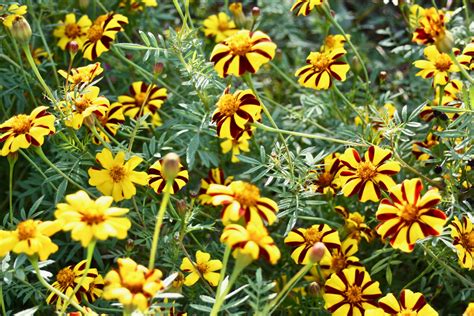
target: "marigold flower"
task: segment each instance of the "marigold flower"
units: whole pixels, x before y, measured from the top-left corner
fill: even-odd
[[[408,314],[412,315],[429,316],[437,316],[438,314],[426,301],[422,293],[415,293],[408,289],[405,289],[400,292],[399,302],[396,298],[392,293],[390,293],[380,299],[378,304],[381,309],[387,314],[394,315],[401,315]]]
[[[325,256],[320,262],[320,267],[324,276],[328,276],[333,273],[338,273],[346,268],[353,267],[359,267],[363,270],[363,267],[359,260],[354,254],[356,254],[358,250],[358,241],[352,238],[348,238],[341,243],[341,247],[336,247],[330,250],[330,256]]]
[[[99,62],[85,66],[76,68],[72,68],[69,74],[63,70],[59,70],[58,73],[67,80],[71,83],[70,88],[72,90],[79,85],[86,85],[90,83],[98,76],[103,73],[103,69]]]
[[[253,184],[241,181],[232,181],[228,186],[217,184],[210,184],[207,193],[210,197],[213,205],[223,205],[221,216],[223,224],[227,225],[232,222],[236,222],[243,218],[246,223],[250,222],[254,222],[261,225],[264,221],[271,225],[276,219],[276,214],[278,211],[278,204],[269,198],[261,197],[259,188]]]
[[[249,141],[251,137],[251,132],[247,131],[244,131],[235,138],[227,138],[220,144],[223,155],[231,151],[232,155],[231,162],[234,163],[241,161],[236,157],[242,152],[249,152],[250,150],[249,145]]]
[[[345,227],[347,234],[347,239],[354,239],[359,243],[363,237],[368,243],[372,240],[374,235],[372,230],[365,222],[365,217],[358,212],[354,212],[350,213],[342,206],[336,206],[335,211],[344,217],[345,221]]]
[[[65,16],[64,21],[60,21],[58,25],[53,32],[53,36],[60,38],[57,44],[62,50],[66,50],[67,46],[69,42],[74,41],[78,44],[78,48],[81,49],[83,44],[86,39],[87,32],[89,28],[92,24],[92,22],[87,15],[83,15],[80,19],[76,21],[76,17],[74,13],[70,13]]]
[[[41,261],[46,260],[50,255],[58,250],[58,246],[49,238],[61,229],[61,223],[54,221],[47,221],[43,222],[39,220],[28,219],[19,223],[14,231],[8,231],[0,230],[0,257],[4,257],[8,252],[12,251],[18,254],[23,253],[29,256],[38,255]]]
[[[345,315],[363,315],[366,310],[378,307],[376,300],[382,294],[379,287],[379,282],[372,281],[368,272],[359,268],[352,267],[344,269],[338,273],[332,274],[325,284],[325,293],[323,296],[325,303],[325,308],[329,310],[334,316]]]
[[[318,168],[314,170],[309,171],[310,175],[311,187],[313,191],[325,194],[335,194],[340,187],[339,177],[338,172],[341,166],[340,162],[338,158],[339,154],[335,153],[327,156],[324,159],[323,165]]]
[[[463,50],[461,54],[470,57],[469,61],[468,63],[466,59],[465,65],[466,63],[470,70],[474,70],[474,42],[470,42],[472,43],[467,44],[465,48]]]
[[[110,13],[99,16],[93,23],[88,30],[86,39],[82,48],[84,58],[93,61],[102,54],[110,49],[110,45],[115,39],[117,33],[123,30],[124,25],[128,24],[128,18],[120,14],[113,13]]]
[[[281,254],[265,227],[257,222],[249,222],[245,227],[237,224],[230,224],[225,227],[220,239],[221,241],[234,249],[233,256],[238,257],[244,255],[250,256],[253,260],[257,260],[261,256],[272,264],[276,264],[281,256]]]
[[[123,108],[121,103],[115,102],[109,106],[104,115],[97,117],[98,122],[102,125],[103,129],[111,136],[115,136],[119,127],[124,123],[125,119],[123,112]],[[107,142],[110,142],[110,139],[108,135],[100,130],[98,132],[102,139]],[[93,141],[95,144],[100,145],[101,141],[94,136]]]
[[[435,91],[436,91],[434,99],[432,100],[432,104],[436,106],[451,106],[459,108],[462,103],[460,100],[460,95],[462,91],[463,85],[462,81],[456,79],[452,79],[444,88],[443,90],[441,86],[436,86]],[[433,110],[431,106],[427,105],[422,110],[420,113],[420,118],[426,122],[430,122],[434,118],[440,115],[440,112]],[[442,113],[444,115],[451,120],[455,120],[459,117],[459,113],[448,113]],[[440,96],[442,89],[444,95]],[[441,104],[439,104],[440,98],[441,100]]]
[[[214,63],[214,67],[220,77],[226,77],[231,74],[236,76],[240,76],[247,72],[256,73],[261,66],[273,59],[276,49],[276,44],[273,43],[268,35],[260,31],[252,32],[248,30],[241,30],[236,33],[215,46],[211,54],[211,61]]]
[[[60,270],[56,276],[56,280],[52,285],[52,286],[70,298],[75,288],[80,282],[84,274],[86,266],[86,260],[83,260],[74,266],[70,265]],[[102,295],[104,283],[102,276],[98,272],[96,268],[90,268],[79,289],[72,298],[72,300],[78,303],[82,302],[83,295],[88,303],[93,302]],[[56,304],[56,309],[61,309],[64,303],[63,299],[53,292],[51,292],[45,301],[49,304]]]
[[[431,148],[439,144],[439,137],[433,134],[434,133],[429,133],[424,141],[418,142],[414,142],[412,145],[412,152],[415,156],[417,160],[424,161],[432,158],[432,156],[425,152],[431,150]]]
[[[143,11],[145,7],[157,7],[158,5],[156,0],[121,0],[119,3],[119,7],[122,8],[127,8],[131,10],[132,11],[138,12],[142,12]]]
[[[301,15],[306,16],[313,10],[315,6],[320,6],[324,4],[324,0],[296,0],[296,1],[293,5],[290,10],[296,13],[297,16]]]
[[[130,258],[119,258],[117,261],[118,265],[118,269],[108,272],[104,279],[105,283],[103,298],[107,300],[112,300],[116,299],[124,306],[125,310],[132,311],[137,309],[143,312],[147,310],[150,304],[151,299],[156,295],[156,293],[164,288],[163,284],[161,280],[162,276],[162,272],[157,269],[150,270],[143,266],[138,264]]]
[[[339,34],[335,34],[337,35],[327,35],[324,41],[324,44],[322,45],[320,50],[321,52],[326,51],[328,52],[333,50],[336,49],[344,48],[344,44],[346,43],[346,39],[343,35]]]
[[[376,229],[383,239],[390,237],[390,243],[394,248],[399,249],[405,252],[410,252],[414,249],[414,245],[416,241],[432,235],[436,236],[440,234],[446,221],[446,214],[439,209],[433,208],[442,200],[439,192],[435,189],[428,190],[422,197],[421,194],[423,185],[420,179],[412,179],[410,180],[405,180],[390,190],[390,199],[385,198],[381,201],[376,214],[376,218],[381,222]]]
[[[211,184],[220,184],[226,186],[230,184],[233,180],[233,176],[225,177],[224,172],[221,168],[214,168],[209,170],[207,178],[201,180],[201,184],[198,198],[202,204],[211,204],[212,197],[206,193],[208,189]]]
[[[57,219],[62,222],[62,231],[71,231],[71,236],[73,240],[80,241],[83,247],[87,247],[93,240],[105,240],[110,237],[115,237],[119,239],[126,238],[128,229],[131,227],[131,221],[123,216],[130,211],[126,208],[111,207],[114,198],[107,196],[100,197],[96,200],[92,200],[85,191],[79,191],[65,197],[67,203],[58,203],[54,214]]]
[[[238,30],[233,20],[224,12],[221,12],[216,15],[212,15],[203,21],[204,32],[206,37],[214,37],[216,42],[218,43],[226,39],[236,33]]]
[[[329,51],[315,52],[311,52],[308,56],[306,60],[307,65],[297,70],[294,76],[299,76],[298,82],[304,87],[311,88],[318,90],[325,90],[330,88],[332,84],[332,78],[341,81],[346,81],[346,74],[350,68],[348,64],[342,61],[338,61],[338,59],[345,55],[346,51],[342,48],[337,48]]]
[[[133,170],[144,160],[137,156],[132,156],[127,160],[125,160],[125,152],[121,151],[114,157],[108,148],[104,148],[101,152],[96,155],[96,160],[104,169],[99,170],[96,166],[88,169],[89,178],[89,184],[96,187],[102,194],[113,197],[116,202],[133,197],[136,193],[135,184],[142,185],[146,185],[148,182],[148,176],[146,172],[139,172]]]
[[[32,47],[30,47],[33,59],[36,65],[40,65],[44,60],[44,59],[48,58],[49,54],[41,47],[35,48],[37,49],[32,49]]]
[[[118,97],[118,101],[123,105],[123,110],[125,115],[131,118],[136,119],[146,114],[150,113],[152,117],[153,126],[160,126],[162,123],[158,111],[161,107],[167,98],[167,88],[160,88],[153,83],[150,88],[149,85],[141,81],[137,82],[133,82],[129,89],[129,95],[122,95]]]
[[[230,87],[225,89],[224,93],[217,102],[217,107],[212,116],[212,121],[216,123],[217,127],[217,133],[220,138],[228,138],[237,139],[240,134],[247,129],[248,123],[252,123],[261,119],[262,106],[250,89],[246,90],[238,90],[233,93],[230,93]]]
[[[180,267],[181,270],[186,273],[190,273],[185,277],[184,285],[191,286],[195,284],[199,279],[201,275],[212,286],[217,286],[220,276],[219,272],[214,272],[222,269],[222,262],[219,260],[211,260],[211,254],[200,251],[196,251],[196,262],[192,262],[186,257],[184,258]]]
[[[383,149],[377,146],[372,146],[366,151],[365,155],[361,158],[356,150],[352,148],[347,149],[343,155],[341,155],[339,159],[344,166],[341,170],[340,175],[342,190],[345,196],[351,196],[358,193],[359,201],[364,202],[371,200],[375,202],[379,201],[381,194],[380,189],[387,191],[392,187],[396,185],[391,176],[400,171],[400,166],[398,162],[392,161],[387,161],[391,158],[392,154],[389,150]]]
[[[164,173],[163,166],[164,160],[162,159],[153,164],[148,171],[148,183],[151,188],[158,194],[164,191],[167,182],[166,177]],[[173,183],[170,189],[170,194],[175,194],[185,186],[189,180],[189,176],[188,172],[180,162],[179,164],[179,171],[173,181]]]
[[[418,10],[418,14],[420,17],[418,21],[418,26],[414,32],[413,35],[412,41],[424,45],[433,43],[441,36],[446,32],[445,25],[447,19],[444,12],[433,7],[431,8]],[[413,7],[412,12],[415,9],[418,7]]]
[[[77,130],[82,126],[86,118],[93,118],[93,115],[100,117],[105,114],[110,106],[109,100],[103,96],[99,96],[100,90],[97,86],[89,86],[83,91],[79,93],[76,91],[72,91],[68,93],[66,101],[62,101],[60,105],[66,117],[65,120],[65,125],[73,128]]]
[[[27,6],[25,5],[12,4],[8,7],[7,11],[7,15],[2,19],[3,21],[3,25],[7,27],[8,28],[12,28],[13,21],[14,21],[16,17],[25,15],[27,12]],[[1,9],[3,6],[0,7]]]
[[[459,217],[454,217],[450,225],[451,232],[451,236],[453,239],[453,244],[457,251],[460,266],[467,269],[472,270],[474,269],[474,262],[473,258],[474,254],[474,236],[473,223],[467,216],[463,216],[460,221]]]
[[[463,316],[473,316],[474,314],[474,302],[470,302],[463,314]]]
[[[39,106],[32,111],[29,115],[25,114],[16,115],[1,124],[0,125],[0,143],[4,143],[0,153],[3,156],[16,152],[21,148],[25,149],[30,147],[31,145],[39,147],[43,145],[45,136],[54,134],[56,130],[54,126],[55,118],[53,115],[47,112],[47,107],[43,106]]]

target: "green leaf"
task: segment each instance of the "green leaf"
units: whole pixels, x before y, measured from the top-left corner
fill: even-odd
[[[187,146],[186,159],[188,166],[189,169],[192,169],[194,165],[195,161],[195,155],[200,143],[200,139],[199,134],[196,134],[191,140],[188,147]]]

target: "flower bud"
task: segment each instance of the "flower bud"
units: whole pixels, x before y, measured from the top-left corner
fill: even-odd
[[[451,53],[454,46],[454,39],[452,34],[450,31],[446,30],[446,31],[435,39],[435,45],[439,52],[449,54]]]
[[[131,252],[133,250],[134,246],[134,241],[131,239],[127,239],[125,247],[125,249],[127,252]]]
[[[169,179],[174,179],[178,173],[180,169],[180,160],[179,156],[175,153],[169,153],[163,157],[163,168],[164,178]]]
[[[310,283],[308,287],[308,292],[311,296],[315,297],[320,295],[321,288],[319,284],[318,283],[313,281],[313,282]]]
[[[11,32],[13,37],[21,44],[27,44],[30,40],[32,35],[32,31],[30,26],[27,20],[22,16],[17,15],[19,16],[16,16],[12,23],[12,25]]]
[[[381,81],[382,83],[385,82],[386,78],[387,80],[388,74],[386,71],[380,71],[379,76],[380,83]]]
[[[88,9],[89,5],[89,0],[79,0],[79,5],[80,9],[84,11]]]
[[[71,55],[75,55],[78,51],[79,50],[79,46],[77,42],[73,40],[73,41],[68,42],[67,47],[67,48]]]
[[[260,16],[261,12],[260,8],[256,6],[255,5],[252,9],[252,16],[255,18]]]
[[[233,16],[235,22],[239,27],[244,25],[246,20],[242,7],[242,3],[238,2],[235,2],[229,5],[229,9]]]
[[[156,74],[160,74],[162,73],[164,68],[164,64],[160,62],[158,63],[156,63],[153,67],[153,72]]]
[[[323,242],[316,242],[311,248],[309,251],[309,258],[311,262],[315,263],[320,261],[323,257],[327,249]]]
[[[185,200],[184,199],[180,199],[176,201],[176,206],[178,213],[182,216],[184,216],[186,213],[187,209],[187,205]]]

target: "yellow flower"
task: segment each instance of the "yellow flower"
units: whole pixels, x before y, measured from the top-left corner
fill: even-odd
[[[463,316],[474,316],[474,302],[470,302],[463,314]]]
[[[342,61],[338,61],[338,59],[345,55],[346,51],[342,48],[338,48],[329,51],[315,52],[311,52],[308,56],[306,60],[307,65],[297,70],[294,76],[299,76],[298,81],[302,86],[319,90],[325,90],[330,88],[332,84],[332,78],[341,81],[346,81],[346,74],[350,68],[348,64]]]
[[[47,112],[47,107],[43,106],[39,106],[32,111],[29,115],[25,114],[21,114],[14,116],[0,125],[0,143],[4,143],[0,153],[3,157],[11,153],[16,152],[21,148],[25,149],[30,147],[31,145],[39,147],[43,145],[45,136],[54,134],[56,130],[54,126],[55,118],[53,115]]]
[[[217,271],[222,268],[222,262],[219,260],[210,260],[211,258],[210,254],[200,251],[196,251],[196,262],[192,262],[186,257],[184,258],[180,267],[181,270],[186,273],[190,273],[185,277],[184,285],[191,286],[195,284],[199,279],[201,275],[212,286],[217,286],[219,279],[220,275]]]
[[[234,177],[231,176],[226,178],[222,169],[220,168],[214,168],[209,170],[207,178],[201,180],[201,184],[198,198],[201,202],[201,204],[211,204],[212,198],[211,196],[207,194],[207,190],[211,184],[216,184],[227,185],[231,183]]]
[[[64,268],[59,271],[56,276],[56,281],[51,285],[64,294],[69,297],[72,295],[74,289],[79,283],[84,275],[86,264],[86,259],[73,266],[71,265]],[[89,304],[94,301],[101,296],[104,283],[102,276],[98,272],[96,268],[90,268],[79,289],[72,298],[72,300],[81,304],[83,296]],[[45,301],[49,304],[56,304],[56,309],[60,309],[63,305],[63,299],[53,292],[51,292]]]
[[[412,152],[415,156],[417,160],[424,161],[432,158],[432,156],[428,153],[426,153],[426,151],[430,152],[431,148],[434,147],[439,144],[439,140],[438,142],[439,137],[430,132],[426,137],[427,138],[423,141],[419,142],[414,142],[412,145]]]
[[[337,34],[335,35],[329,35],[325,38],[324,43],[321,47],[320,51],[322,52],[325,51],[329,52],[330,51],[336,49],[344,48],[344,44],[346,43],[346,39],[343,35]],[[350,37],[349,34],[348,37]]]
[[[235,138],[227,138],[220,144],[223,155],[231,151],[232,155],[231,162],[235,163],[241,161],[236,157],[242,152],[249,152],[250,150],[249,145],[249,141],[251,137],[251,133],[248,131],[244,131]]]
[[[92,24],[92,22],[87,15],[83,15],[77,22],[76,17],[74,13],[70,13],[65,16],[64,21],[60,21],[58,25],[53,32],[53,36],[60,38],[57,44],[62,50],[66,50],[67,46],[69,42],[74,41],[78,44],[78,48],[81,49],[86,39],[87,32],[89,28]]]
[[[17,16],[22,16],[26,14],[27,12],[27,6],[25,5],[19,6],[21,5],[16,4],[12,4],[8,7],[7,12],[7,16],[3,18],[3,25],[11,29],[13,22]]]
[[[473,224],[471,220],[467,216],[463,216],[460,221],[458,217],[454,217],[454,218],[450,226],[451,232],[451,236],[453,239],[453,244],[457,251],[460,266],[467,269],[472,270],[474,269],[474,262],[473,258],[474,254],[474,235]]]
[[[110,106],[109,100],[103,96],[99,96],[100,90],[97,86],[89,86],[83,91],[79,93],[76,91],[72,91],[68,93],[66,101],[61,102],[61,107],[66,116],[65,121],[65,125],[78,130],[83,124],[85,119],[90,117],[92,119],[94,116],[99,117],[104,116]]]
[[[341,247],[333,248],[330,252],[330,256],[324,256],[321,260],[319,264],[323,274],[326,277],[334,273],[338,273],[346,268],[355,267],[359,267],[360,269],[364,269],[358,258],[353,254],[356,254],[358,250],[358,243],[356,239],[348,238],[341,243]]]
[[[87,33],[87,38],[82,49],[84,58],[93,61],[102,54],[110,49],[111,44],[115,39],[118,32],[122,31],[124,25],[128,24],[128,18],[120,14],[113,13],[109,13],[104,15],[99,16],[90,27]]]
[[[211,54],[211,61],[214,63],[214,67],[220,77],[226,77],[231,74],[236,76],[240,76],[247,72],[256,73],[261,66],[273,59],[276,49],[276,44],[273,43],[268,35],[260,31],[252,32],[248,30],[241,30],[236,33],[215,46]]]
[[[126,238],[128,229],[132,226],[130,220],[124,216],[129,210],[125,208],[110,207],[114,199],[109,196],[103,196],[94,201],[83,191],[79,191],[66,196],[66,203],[59,203],[54,214],[57,219],[62,222],[62,231],[71,231],[71,236],[73,240],[80,241],[83,247],[87,246],[94,240],[105,240],[110,237],[115,237],[119,239]]]
[[[412,6],[411,13],[420,16],[417,22],[418,26],[414,32],[413,35],[412,41],[421,44],[431,44],[444,35],[446,31],[445,24],[448,20],[445,15],[443,11],[433,7],[427,9],[423,9],[417,6]]]
[[[148,183],[151,188],[158,194],[164,191],[167,182],[163,167],[164,160],[160,159],[151,166],[148,171]],[[179,170],[174,180],[170,190],[171,194],[175,194],[185,186],[189,180],[189,176],[188,172],[180,162],[179,165]]]
[[[61,229],[61,223],[57,221],[47,221],[43,222],[39,220],[28,219],[18,224],[16,230],[12,231],[8,231],[0,230],[0,257],[5,256],[8,252],[12,251],[18,254],[23,253],[29,256],[38,255],[41,261],[46,260],[50,255],[58,250],[58,246],[51,241],[50,237]]]
[[[31,51],[31,53],[36,65],[40,65],[43,61],[44,59],[48,58],[49,55],[48,54],[43,48],[39,47]]]
[[[400,300],[398,301],[394,295],[390,293],[380,299],[378,304],[380,308],[384,311],[385,315],[408,315],[431,316],[438,316],[438,313],[427,303],[425,298],[422,293],[415,293],[408,289],[403,289],[400,294]]]
[[[130,312],[137,309],[143,312],[147,310],[150,304],[150,300],[154,297],[157,292],[163,289],[163,285],[161,281],[162,273],[160,270],[156,269],[149,270],[145,267],[138,264],[130,258],[119,258],[117,261],[119,269],[108,272],[104,279],[105,283],[103,298],[107,300],[112,300],[117,299],[124,307],[126,311]]]
[[[204,30],[205,36],[211,37],[215,37],[215,42],[220,42],[224,40],[234,34],[238,31],[235,24],[227,14],[221,12],[216,15],[212,15],[205,19],[203,23]]]
[[[131,10],[132,11],[139,12],[143,11],[145,7],[157,7],[158,5],[156,0],[123,0],[119,2],[119,7],[123,8],[127,8]]]
[[[311,188],[313,191],[325,194],[335,194],[340,187],[338,171],[342,167],[338,158],[339,154],[334,153],[325,157],[322,165],[316,169],[308,171],[310,174]]]
[[[118,128],[124,123],[125,119],[123,112],[123,108],[121,103],[115,102],[109,106],[104,115],[97,117],[98,122],[102,125],[103,129],[110,135],[112,136],[116,135]],[[105,142],[110,142],[109,136],[100,130],[96,130]],[[101,145],[101,141],[94,136],[93,141],[96,145]]]
[[[442,89],[441,86],[437,86],[435,96],[431,103],[435,106],[450,106],[460,108],[462,104],[461,99],[461,93],[463,89],[463,82],[457,79],[453,79]],[[455,120],[459,117],[460,113],[442,113],[438,111],[433,111],[432,106],[426,105],[420,113],[420,118],[427,122],[431,121],[434,117],[446,117],[451,120]],[[441,91],[443,89],[443,95],[440,97]],[[441,100],[441,104],[439,104],[440,98]]]
[[[85,66],[76,68],[72,68],[69,74],[63,70],[59,70],[58,73],[63,77],[70,83],[71,83],[70,88],[72,90],[79,85],[86,85],[90,83],[98,76],[103,73],[103,69],[100,64],[99,62]]]
[[[133,170],[144,160],[137,156],[131,156],[126,162],[125,157],[125,152],[121,151],[114,157],[110,151],[105,147],[101,152],[96,155],[96,160],[104,169],[100,170],[94,167],[90,168],[88,171],[90,177],[89,184],[96,187],[102,194],[113,197],[116,202],[133,197],[136,193],[135,184],[142,185],[147,185],[148,176],[146,172],[139,172]]]
[[[234,249],[233,257],[248,256],[254,260],[256,260],[260,257],[264,258],[272,264],[276,264],[281,255],[280,251],[264,226],[250,221],[245,227],[237,224],[230,224],[225,227],[220,239],[221,241]]]
[[[354,212],[350,213],[342,206],[335,206],[335,211],[341,215],[342,215],[345,220],[345,225],[344,227],[347,233],[347,239],[354,239],[359,243],[363,237],[367,242],[371,242],[374,236],[374,232],[365,222],[365,217],[358,212]]]
[[[315,6],[321,6],[324,2],[324,0],[296,0],[296,1],[293,5],[290,10],[297,13],[295,14],[298,15],[302,15],[306,16],[313,10]]]

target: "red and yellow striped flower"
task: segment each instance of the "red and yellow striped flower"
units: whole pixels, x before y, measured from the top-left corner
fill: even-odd
[[[340,175],[342,190],[345,196],[350,196],[357,194],[361,202],[365,202],[371,200],[375,202],[379,201],[381,194],[381,189],[387,191],[392,187],[396,185],[394,181],[391,177],[400,171],[400,166],[398,162],[388,160],[393,156],[390,150],[383,149],[377,146],[371,146],[366,152],[364,156],[360,157],[358,152],[352,148],[347,149],[343,155],[339,158],[344,167],[340,170]]]
[[[358,267],[364,269],[356,256],[354,256],[358,251],[358,243],[356,239],[348,238],[342,242],[340,247],[333,248],[330,252],[331,256],[324,256],[319,263],[322,273],[326,277],[334,273],[338,273],[346,268],[353,267]]]
[[[422,161],[427,160],[432,158],[431,154],[426,152],[426,151],[430,152],[431,148],[432,148],[439,144],[439,137],[434,134],[430,132],[426,137],[427,138],[423,141],[419,142],[414,142],[412,146],[412,152],[416,159]]]
[[[340,162],[338,158],[339,154],[335,153],[329,155],[324,158],[323,165],[316,169],[309,172],[310,174],[311,187],[313,191],[325,194],[335,194],[340,187],[339,177],[338,172],[341,167]]]
[[[201,184],[198,198],[202,204],[211,204],[212,197],[206,193],[208,189],[211,184],[218,184],[226,186],[232,182],[233,178],[232,176],[225,178],[224,171],[220,168],[214,168],[209,170],[207,178],[201,180]]]
[[[344,227],[347,233],[347,239],[354,239],[359,243],[363,237],[367,242],[372,241],[374,235],[373,231],[365,222],[365,217],[358,212],[354,212],[350,213],[342,206],[335,206],[335,211],[344,217],[345,221],[345,225]]]
[[[248,30],[241,30],[236,33],[222,42],[217,44],[212,51],[210,60],[214,63],[214,67],[220,77],[226,77],[230,75],[240,76],[247,72],[256,73],[262,65],[267,63],[274,58],[277,45],[273,43],[268,35],[260,31],[252,32]]]
[[[451,236],[453,239],[453,244],[457,251],[460,266],[467,269],[472,270],[474,269],[474,262],[473,258],[474,254],[474,236],[473,223],[467,216],[463,216],[460,221],[458,217],[454,217],[450,225],[451,232]]]
[[[97,130],[102,139],[107,142],[111,142],[110,141],[109,135],[115,136],[120,126],[124,123],[125,119],[123,112],[123,109],[121,104],[117,102],[113,102],[108,108],[102,116],[97,117],[97,120],[99,123],[107,133],[105,133],[100,129]],[[93,141],[96,145],[100,145],[101,141],[94,135]]]
[[[400,294],[399,301],[391,292],[379,300],[378,304],[385,314],[386,315],[408,315],[431,316],[437,316],[438,314],[426,301],[426,300],[422,293],[415,293],[408,289],[403,289]]]
[[[315,6],[321,6],[324,2],[324,0],[297,0],[293,5],[290,10],[296,13],[297,16],[301,15],[306,16],[313,10]]]
[[[253,184],[241,181],[232,181],[229,185],[211,184],[206,192],[211,198],[212,205],[222,205],[221,217],[224,226],[243,219],[246,223],[253,222],[260,224],[264,221],[271,225],[276,219],[276,214],[278,211],[278,204],[269,198],[261,197],[259,188]]]
[[[241,152],[250,152],[249,144],[249,140],[251,139],[252,132],[248,130],[245,130],[236,137],[238,138],[227,138],[221,142],[220,146],[223,154],[229,153],[230,151],[232,155],[231,162],[235,163],[240,161],[237,156],[241,154]]]
[[[100,63],[96,62],[98,63],[91,64],[81,67],[76,68],[72,68],[69,73],[63,70],[59,70],[58,73],[70,83],[70,89],[73,90],[77,86],[82,85],[86,85],[93,82],[93,80],[103,72],[103,68],[101,67]]]
[[[164,191],[166,185],[167,179],[165,174],[163,171],[163,167],[164,159],[159,159],[161,160],[157,161],[149,168],[148,173],[149,176],[148,181],[149,186],[158,194]],[[180,190],[187,184],[189,180],[189,176],[188,172],[180,162],[179,164],[179,171],[174,178],[173,183],[171,186],[170,191],[171,194],[175,194]]]
[[[434,207],[441,201],[441,197],[437,189],[428,190],[422,197],[421,193],[423,186],[421,179],[417,179],[406,180],[394,187],[390,191],[390,199],[385,198],[381,201],[375,216],[380,222],[376,229],[383,239],[389,237],[391,246],[406,252],[410,252],[414,249],[414,245],[417,240],[430,236],[436,236],[441,233],[447,217],[444,212]]]
[[[418,25],[413,34],[412,41],[423,45],[435,43],[436,40],[443,37],[446,31],[445,25],[448,20],[444,12],[433,7],[432,8],[424,9],[420,8],[418,11],[419,18],[416,25]]]
[[[284,240],[285,244],[294,249],[291,255],[292,259],[298,264],[307,264],[310,260],[309,255],[309,251],[315,243],[320,242],[324,243],[326,249],[324,257],[329,257],[332,250],[341,248],[341,244],[338,232],[325,224],[320,224],[318,225],[314,225],[308,228],[294,228]]]

